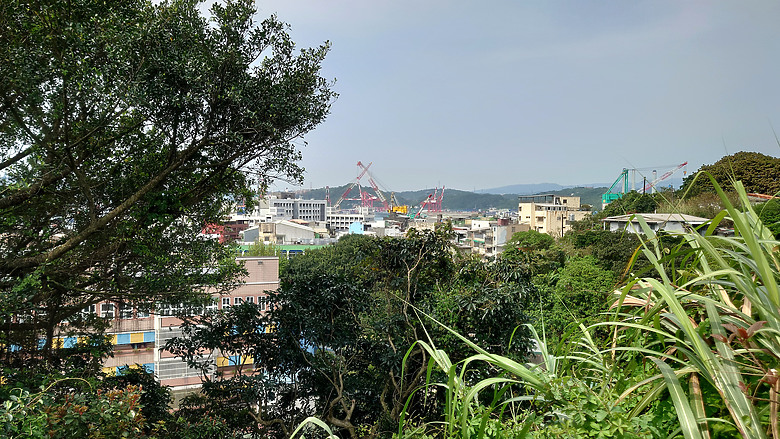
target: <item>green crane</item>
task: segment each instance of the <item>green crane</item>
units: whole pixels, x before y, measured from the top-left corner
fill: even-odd
[[[621,198],[624,194],[628,192],[628,173],[629,169],[624,168],[618,178],[614,182],[608,190],[602,196],[602,209],[606,207],[610,203],[615,200]],[[621,192],[614,193],[612,192],[616,187],[621,180],[623,183]]]

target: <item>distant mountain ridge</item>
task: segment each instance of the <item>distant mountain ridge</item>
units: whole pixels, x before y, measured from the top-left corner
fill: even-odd
[[[492,189],[474,192],[451,189],[445,189],[442,208],[446,210],[461,211],[483,211],[491,209],[505,209],[516,210],[518,202],[517,197],[521,195],[532,195],[541,193],[565,196],[580,196],[582,204],[588,204],[598,209],[601,205],[601,194],[607,190],[606,186],[594,187],[583,187],[565,186],[547,183],[533,185],[515,185],[506,187],[526,187],[522,192],[506,193],[494,193]],[[399,204],[408,205],[415,209],[435,190],[431,188],[413,191],[399,191],[394,194]],[[326,199],[326,188],[315,188],[296,192],[298,196],[305,199]],[[348,185],[329,188],[331,202],[335,203],[348,186]],[[358,201],[343,201],[341,207],[345,208],[355,206]],[[389,199],[390,193],[383,193]],[[352,190],[357,193],[357,187]],[[351,196],[357,195],[350,192]]]
[[[535,184],[519,184],[504,186],[495,188],[475,190],[475,193],[484,194],[505,194],[528,195],[532,195],[551,192],[555,192],[571,188],[609,187],[609,184],[604,183],[600,183],[585,185],[562,185],[554,183],[539,183]]]

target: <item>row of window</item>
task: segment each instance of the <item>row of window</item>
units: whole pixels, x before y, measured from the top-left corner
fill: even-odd
[[[269,307],[270,301],[268,297],[261,296],[257,298],[257,302],[259,306],[262,311],[266,311]],[[234,297],[232,305],[239,305],[245,301],[248,303],[255,303],[255,297],[251,296],[245,297]],[[222,297],[222,308],[231,307],[231,298],[227,297]]]
[[[104,318],[108,318],[112,319],[117,317],[121,319],[146,318],[150,315],[148,312],[134,309],[131,305],[123,303],[117,307],[112,303],[102,303],[100,306],[100,316]],[[82,310],[82,314],[95,314],[97,310],[97,306],[93,304],[86,307]]]
[[[118,306],[113,303],[102,303],[100,306],[100,317],[110,319],[118,318],[121,319],[137,319],[146,318],[150,316],[149,312],[134,309],[133,306],[125,303],[118,304]],[[215,300],[213,303],[204,307],[188,307],[184,305],[175,305],[163,304],[158,306],[157,310],[157,314],[163,316],[190,315],[200,315],[217,309],[217,303]],[[270,301],[268,297],[261,296],[256,299],[262,311],[270,309]],[[240,297],[236,297],[232,298],[232,305],[239,305],[245,301],[249,303],[255,303],[255,297],[249,296],[244,298]],[[97,306],[93,304],[86,307],[82,310],[82,314],[95,314],[97,311]],[[222,309],[231,306],[231,297],[222,297]]]

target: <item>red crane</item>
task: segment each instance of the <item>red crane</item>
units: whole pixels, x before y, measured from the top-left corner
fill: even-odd
[[[442,210],[442,205],[444,193],[444,187],[442,187],[441,193],[438,192],[438,188],[435,188],[433,193],[429,194],[427,198],[421,203],[420,208],[417,213],[412,216],[412,218],[418,218],[427,207],[428,211],[432,213],[440,213]]]
[[[364,166],[359,160],[357,166],[363,168],[363,173],[360,174],[362,175],[367,173],[369,182],[376,194],[376,198],[371,198],[371,206],[373,206],[373,201],[377,199],[381,201],[383,205],[382,210],[386,211],[390,211],[390,207],[386,198],[382,192],[381,192],[373,178],[372,174],[368,171],[368,167],[373,163],[371,162],[368,166]],[[361,196],[362,199],[366,197]],[[363,206],[366,206],[365,202]]]
[[[647,182],[644,188],[644,193],[647,193],[648,191],[655,190],[657,184],[666,179],[675,173],[675,172],[684,167],[689,163],[687,161],[680,164],[666,172],[661,177],[657,178],[650,182]]]
[[[371,166],[372,162],[369,163],[368,166],[363,166],[361,162],[358,162],[358,166],[362,168],[362,171],[341,196],[334,205],[335,208],[338,208],[343,200],[346,199],[347,196],[354,187],[359,184],[361,178],[368,172],[368,168]],[[359,188],[361,195],[361,200],[365,199],[364,198],[362,189]]]

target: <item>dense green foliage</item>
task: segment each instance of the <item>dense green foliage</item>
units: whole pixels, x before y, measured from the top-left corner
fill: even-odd
[[[416,309],[425,310],[496,353],[523,360],[531,347],[526,329],[526,302],[535,292],[517,263],[507,260],[490,262],[457,256],[451,246],[447,227],[435,232],[410,231],[406,239],[345,236],[335,245],[294,257],[281,277],[281,287],[274,296],[275,308],[264,318],[254,306],[246,304],[191,322],[184,338],[171,340],[167,348],[196,367],[203,351],[218,348],[223,354],[263,359],[260,374],[243,373],[207,379],[204,390],[207,399],[191,406],[212,413],[234,410],[224,417],[233,430],[280,436],[288,436],[296,424],[315,414],[335,430],[354,438],[360,435],[385,435],[394,430],[405,409],[424,417],[438,417],[435,392],[427,396],[415,393],[426,377],[428,354],[413,343],[431,333],[452,347],[454,357],[469,355],[449,333],[436,326],[425,327]],[[473,369],[472,380],[488,373],[487,369]],[[257,328],[274,328],[270,333]]]
[[[600,318],[601,313],[606,312],[609,304],[608,296],[615,287],[619,278],[624,275],[639,245],[639,240],[634,236],[599,230],[571,231],[562,242],[557,242],[551,236],[534,231],[518,232],[509,240],[499,260],[514,261],[521,272],[528,274],[535,288],[528,307],[534,326],[552,342],[558,342],[580,323],[591,322]]]
[[[654,269],[653,277],[634,278],[615,292],[616,310],[588,327],[582,325],[579,332],[551,352],[540,338],[541,365],[524,365],[498,355],[491,355],[463,336],[459,339],[476,353],[464,362],[451,361],[445,350],[437,349],[434,337],[420,343],[431,353],[435,367],[446,373],[446,381],[429,381],[429,385],[443,385],[449,392],[441,424],[405,419],[397,437],[518,438],[634,438],[655,437],[718,438],[725,437],[780,438],[779,398],[780,380],[777,370],[780,363],[780,301],[778,245],[751,207],[743,187],[736,185],[743,209],[735,208],[718,186],[714,186],[728,209],[720,215],[730,217],[737,235],[730,237],[682,233],[679,240],[663,243],[645,223],[641,251]],[[494,366],[499,372],[474,384],[461,379],[480,361]],[[608,346],[599,346],[593,335],[605,331],[611,336]],[[572,271],[578,281],[587,272],[580,269]]]
[[[131,386],[118,390],[92,392],[88,386],[77,386],[70,388],[71,392],[61,393],[50,387],[35,393],[20,389],[13,392],[0,408],[0,430],[3,436],[9,438],[42,439],[46,438],[67,439],[76,437],[102,439],[143,436],[144,421],[139,402],[141,394],[140,388]],[[55,383],[61,385],[68,383]]]
[[[317,72],[328,46],[296,53],[283,24],[272,18],[254,24],[252,2],[240,0],[213,5],[211,22],[200,16],[196,1],[180,0],[153,4],[140,0],[111,3],[82,0],[71,2],[48,1],[38,5],[12,0],[0,4],[0,101],[0,323],[0,361],[49,355],[55,329],[67,319],[74,328],[83,307],[108,299],[148,311],[156,302],[183,303],[208,300],[202,286],[225,290],[241,274],[230,249],[197,237],[204,223],[221,221],[226,200],[247,195],[260,183],[279,175],[294,179],[300,178],[299,153],[291,141],[316,126],[327,114],[333,94]],[[39,336],[45,340],[44,350],[36,349]]]
[[[780,200],[776,199],[772,199],[755,207],[758,215],[762,222],[773,234],[776,238],[780,238]]]
[[[226,1],[213,5],[209,19],[202,17],[197,0],[99,2],[92,0],[28,2],[13,0],[0,2],[0,162],[0,395],[5,402],[4,433],[24,437],[55,437],[186,436],[180,432],[208,421],[181,422],[167,418],[169,396],[146,375],[130,374],[120,379],[103,379],[99,370],[112,346],[100,333],[109,323],[81,310],[106,299],[145,312],[161,303],[201,305],[212,298],[203,290],[227,291],[242,274],[233,249],[199,237],[203,224],[221,222],[228,201],[247,197],[274,177],[299,180],[303,171],[295,164],[300,155],[293,142],[325,118],[334,95],[318,72],[328,45],[297,52],[283,24],[273,17],[256,23],[253,1]],[[58,348],[54,341],[63,336],[80,337],[78,346]],[[167,419],[165,428],[152,425]]]
[[[705,172],[712,176],[717,184],[722,187],[731,187],[732,182],[741,181],[747,192],[774,195],[780,193],[780,158],[765,155],[760,153],[743,151],[723,157],[712,165],[703,165],[697,173],[692,174],[685,178],[681,190],[687,198],[694,197],[703,193],[716,194],[715,187],[710,179],[704,177],[699,174]]]

